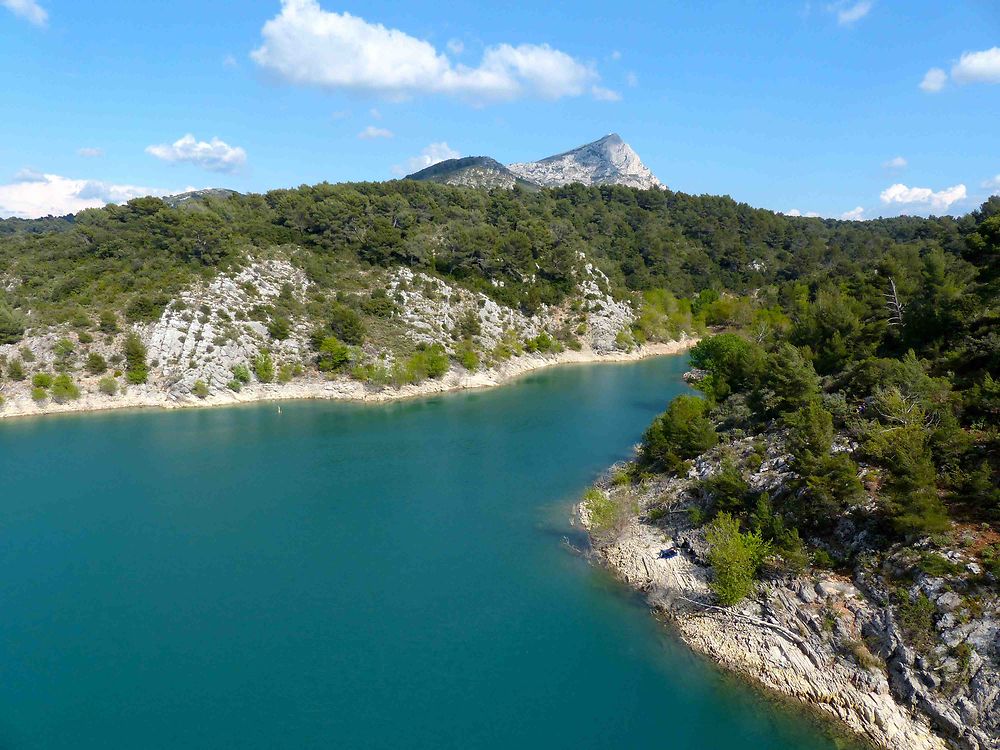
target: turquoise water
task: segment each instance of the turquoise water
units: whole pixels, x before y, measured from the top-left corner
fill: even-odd
[[[606,465],[626,457],[647,423],[682,386],[683,358],[663,358],[635,364],[559,367],[500,389],[380,406],[302,402],[222,409],[52,417],[0,425],[0,748],[738,748],[742,750],[834,747],[819,729],[722,675],[675,641],[632,594],[568,549],[570,503]]]

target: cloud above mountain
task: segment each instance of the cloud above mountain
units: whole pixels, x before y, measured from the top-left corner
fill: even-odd
[[[346,90],[400,99],[431,94],[453,96],[477,103],[508,101],[522,98],[555,99],[589,94],[607,101],[613,92],[598,86],[600,78],[594,67],[546,44],[498,44],[486,48],[477,67],[456,63],[428,41],[347,13],[325,12],[316,0],[283,0],[281,13],[265,23],[261,31],[263,42],[250,56],[262,68],[285,82],[334,90]]]
[[[194,165],[213,172],[234,172],[246,164],[247,154],[243,148],[230,145],[216,137],[207,142],[198,140],[191,134],[187,134],[171,144],[150,145],[144,150],[149,154],[169,163],[185,163]]]
[[[14,217],[25,218],[35,218],[48,215],[64,215],[90,208],[102,207],[108,203],[123,203],[137,197],[152,195],[163,196],[175,191],[124,184],[118,184],[89,179],[77,179],[50,173],[41,173],[30,170],[21,170],[10,183],[0,185],[0,218]]]

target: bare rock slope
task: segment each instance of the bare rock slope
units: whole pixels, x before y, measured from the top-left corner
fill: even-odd
[[[577,182],[586,185],[615,184],[642,189],[659,188],[665,187],[643,163],[637,153],[615,132],[598,140],[563,153],[532,162],[509,164],[508,169],[522,179],[547,187],[559,186]]]

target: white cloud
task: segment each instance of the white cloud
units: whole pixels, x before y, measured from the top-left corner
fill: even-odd
[[[838,24],[842,26],[850,25],[865,17],[871,10],[874,3],[870,0],[861,0],[852,4],[842,0],[827,6],[827,11],[836,13]]]
[[[189,163],[213,172],[234,172],[245,164],[247,156],[243,148],[233,147],[216,137],[209,142],[197,141],[192,134],[187,134],[172,144],[149,145],[144,151],[162,160],[172,163]]]
[[[610,57],[612,60],[617,61],[621,59],[622,55],[622,54],[619,50],[615,50],[611,53]]]
[[[611,102],[620,101],[622,98],[621,94],[613,90],[598,86],[593,86],[591,92],[594,98],[599,101],[606,101]]]
[[[448,159],[453,159],[461,157],[461,152],[451,148],[446,142],[431,143],[422,150],[418,156],[412,157],[403,165],[397,165],[392,168],[393,173],[400,176],[411,174],[432,165]]]
[[[360,139],[365,139],[392,138],[394,134],[389,130],[384,128],[380,128],[373,125],[368,125],[365,129],[360,132],[357,137]]]
[[[798,209],[794,208],[787,211],[783,212],[785,215],[793,217],[808,217],[813,218],[821,216],[819,213],[810,211],[806,212],[802,212]]]
[[[945,85],[947,80],[947,74],[943,69],[935,67],[928,70],[924,77],[919,85],[922,90],[929,93],[935,93],[941,91]]]
[[[96,180],[76,179],[58,175],[24,170],[15,176],[13,183],[0,184],[0,217],[36,218],[47,215],[63,215],[102,206],[110,202],[122,203],[137,197],[152,195],[160,196],[183,191],[173,191],[130,185],[114,184]]]
[[[1000,188],[1000,173],[994,177],[983,182],[982,187],[991,189],[996,188]]]
[[[980,83],[1000,83],[1000,47],[994,47],[987,50],[963,53],[957,63],[952,67],[951,72],[952,79],[959,84],[979,82]]]
[[[842,213],[839,218],[842,220],[855,221],[859,221],[864,220],[864,213],[865,209],[858,205],[856,208]]]
[[[453,38],[448,41],[446,45],[447,49],[454,55],[461,55],[464,50],[464,44],[461,40]]]
[[[626,82],[629,87],[634,87],[638,86],[638,79],[637,75],[633,72],[629,72],[626,76]]]
[[[382,119],[382,115],[379,109],[376,108],[372,108],[368,111],[371,117],[378,120]]]
[[[0,0],[0,4],[15,15],[20,17],[37,26],[46,26],[48,15],[47,11],[34,0]]]
[[[962,184],[957,185],[938,191],[934,191],[929,188],[909,187],[900,183],[896,183],[880,193],[880,200],[886,204],[900,204],[904,205],[923,204],[928,205],[935,210],[945,210],[957,201],[964,200],[967,195],[966,185]]]
[[[549,99],[584,95],[600,80],[593,68],[548,45],[523,44],[518,46],[503,44],[487,47],[477,68],[455,63],[426,41],[346,13],[325,12],[315,0],[283,0],[281,13],[265,23],[262,29],[263,44],[250,54],[256,63],[289,83],[372,93],[398,99],[423,94],[453,95],[479,102],[510,100],[525,97]]]
[[[908,165],[907,160],[902,156],[897,156],[888,160],[881,165],[887,169],[905,169]]]
[[[77,154],[82,157],[89,158],[95,158],[102,157],[105,153],[103,149],[94,147],[83,147],[77,150]]]

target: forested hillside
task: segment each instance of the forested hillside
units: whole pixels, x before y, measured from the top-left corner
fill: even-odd
[[[452,342],[425,337],[422,346],[440,343],[454,361],[489,362],[524,347],[586,346],[590,313],[611,308],[598,295],[629,305],[616,316],[626,323],[611,338],[618,349],[712,326],[781,326],[788,314],[813,315],[815,331],[837,333],[814,352],[821,375],[859,353],[901,354],[910,348],[931,360],[931,369],[952,368],[963,383],[975,383],[991,343],[990,282],[975,278],[995,239],[989,234],[998,199],[960,220],[904,218],[863,222],[787,217],[722,198],[616,186],[487,191],[411,181],[308,186],[258,195],[212,193],[177,201],[143,198],[70,217],[0,221],[0,345],[15,346],[23,336],[54,336],[34,369],[18,361],[15,372],[49,368],[66,374],[66,360],[88,356],[95,337],[107,344],[106,359],[130,330],[145,338],[146,346],[174,335],[161,329],[202,322],[208,329],[184,330],[174,337],[213,335],[216,348],[240,338],[237,323],[261,326],[258,339],[231,355],[254,358],[267,349],[278,351],[296,330],[306,349],[285,346],[288,368],[313,367],[323,360],[320,346],[335,350],[336,371],[374,372],[384,359],[415,354],[402,304],[411,282],[397,276],[401,268],[426,289],[425,314],[440,282],[447,300],[454,288],[500,306],[511,340],[501,347],[502,330],[485,342],[476,338],[483,323],[450,321],[442,331]],[[880,307],[891,280],[907,313],[904,326],[889,326]],[[186,358],[196,365],[212,352],[192,352],[164,345],[175,383]],[[801,323],[795,345],[812,345]],[[938,287],[928,292],[924,277],[940,276]],[[981,289],[975,309],[968,308],[972,288]],[[56,344],[69,355],[56,363]],[[953,352],[962,331],[963,355]],[[259,263],[272,263],[261,278]]]
[[[730,330],[705,337],[691,352],[691,382],[701,395],[679,395],[648,428],[635,463],[585,500],[592,529],[610,563],[643,587],[700,648],[786,693],[829,707],[825,692],[851,690],[891,691],[899,702],[924,714],[941,734],[964,749],[993,748],[1000,739],[1000,309],[1000,199],[957,221],[900,219],[825,228],[844,243],[800,274],[789,265],[747,297],[731,299]],[[697,616],[716,604],[728,608],[743,622],[801,632],[806,653],[829,660],[829,668],[803,667],[807,680],[782,682],[786,663],[769,651],[750,653],[720,631],[698,629]],[[634,560],[672,541],[685,546],[684,575],[644,578]],[[892,706],[882,705],[878,718],[855,708],[867,699],[861,695],[841,718],[893,747]]]

